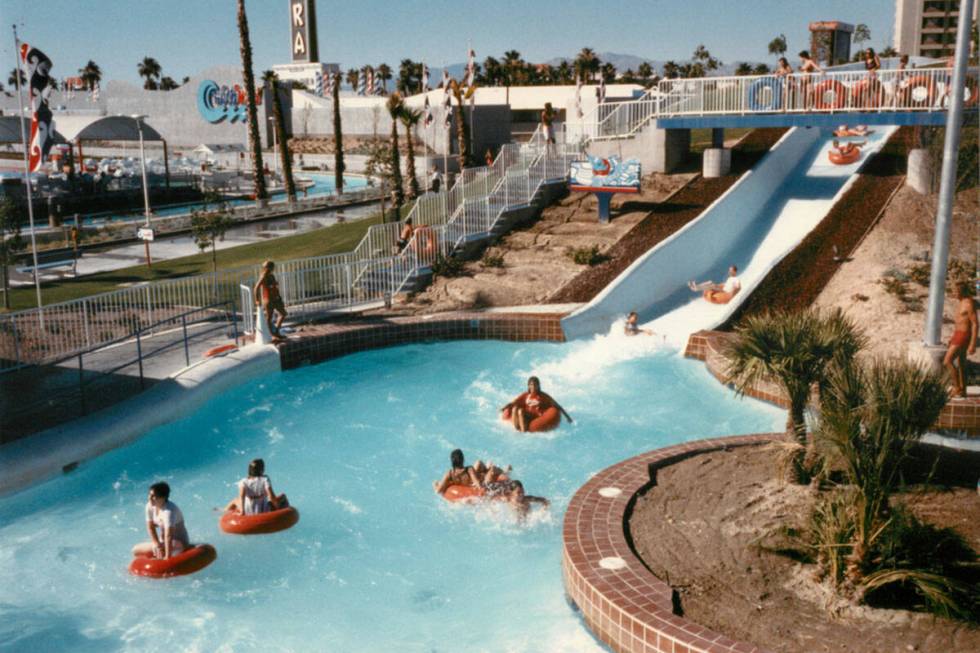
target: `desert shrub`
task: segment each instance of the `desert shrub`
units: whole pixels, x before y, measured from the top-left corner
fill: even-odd
[[[928,287],[930,282],[931,266],[929,263],[919,263],[911,266],[908,270],[908,276],[911,281],[923,287]]]
[[[607,261],[609,257],[601,254],[597,245],[589,247],[570,248],[566,253],[576,264],[583,265],[593,266],[601,263]]]
[[[486,268],[504,268],[504,259],[502,255],[493,253],[488,250],[483,256],[480,263]]]
[[[431,268],[434,276],[440,276],[449,278],[461,276],[464,271],[464,267],[463,263],[460,259],[450,256],[444,256],[440,254],[433,262]]]

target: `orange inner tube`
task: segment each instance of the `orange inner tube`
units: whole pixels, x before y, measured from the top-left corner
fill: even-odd
[[[834,79],[829,79],[823,81],[816,85],[813,91],[814,95],[814,108],[821,110],[835,110],[843,108],[847,104],[848,94],[846,87],[840,82]],[[828,94],[833,94],[828,100]]]
[[[722,290],[708,290],[703,294],[704,299],[715,304],[726,304],[731,301],[734,295],[731,294]]]
[[[828,157],[831,163],[838,165],[844,165],[852,163],[856,161],[860,158],[861,154],[860,148],[856,147],[848,153],[841,153],[834,149],[828,150]]]
[[[164,578],[192,574],[206,567],[216,559],[217,555],[214,547],[209,544],[200,544],[189,548],[177,555],[166,559],[161,559],[150,557],[135,557],[129,565],[129,572],[134,575],[152,578]]]
[[[290,528],[299,521],[299,513],[294,507],[290,506],[285,508],[262,513],[246,515],[231,511],[224,512],[218,524],[224,533],[247,535],[275,533]]]
[[[553,430],[559,426],[561,419],[561,414],[557,407],[551,406],[543,411],[541,415],[531,420],[528,427],[528,432],[541,432]],[[511,409],[505,409],[502,414],[502,420],[507,421],[511,421]]]
[[[880,82],[876,79],[863,79],[852,88],[851,95],[854,102],[858,107],[865,108],[877,108],[881,106],[884,98],[884,90]]]
[[[926,107],[934,105],[936,86],[934,77],[919,75],[909,79],[905,87],[900,92],[900,105],[911,107]],[[924,93],[916,93],[916,89],[923,89]],[[915,98],[920,95],[920,99]]]
[[[220,354],[239,349],[237,344],[227,344],[211,348],[204,353],[205,358],[216,356]]]
[[[448,486],[443,494],[443,498],[451,502],[462,502],[475,501],[485,496],[485,488],[459,484],[453,484]],[[510,480],[507,475],[502,475],[497,480],[504,481]],[[500,500],[504,497],[496,496],[492,498],[496,500]]]

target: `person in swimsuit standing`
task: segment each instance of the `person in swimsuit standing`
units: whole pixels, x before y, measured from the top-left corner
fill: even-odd
[[[546,143],[550,145],[556,143],[555,133],[553,124],[556,117],[556,113],[553,108],[551,102],[546,102],[540,117],[546,141]]]
[[[804,108],[809,108],[809,99],[811,82],[809,78],[814,73],[824,73],[823,69],[811,57],[808,51],[804,50],[799,53],[801,63],[799,70],[803,75],[800,85],[800,88],[804,104]]]
[[[571,424],[573,421],[569,414],[549,395],[541,391],[540,382],[536,376],[532,376],[528,380],[527,386],[528,390],[517,397],[512,401],[501,408],[501,412],[511,410],[511,418],[514,428],[519,431],[524,432],[528,430],[531,421],[543,414],[545,410],[553,406],[557,408]]]
[[[954,318],[954,331],[950,339],[948,349],[943,362],[944,366],[949,372],[953,382],[953,397],[966,397],[966,384],[965,373],[966,357],[975,353],[978,328],[977,309],[972,290],[969,283],[960,283],[957,288],[957,297],[959,301]]]
[[[281,338],[280,330],[282,323],[288,314],[279,291],[278,281],[273,273],[276,265],[270,259],[262,263],[262,271],[253,290],[255,297],[256,305],[261,305],[274,338]],[[278,313],[278,320],[273,324],[273,312]]]

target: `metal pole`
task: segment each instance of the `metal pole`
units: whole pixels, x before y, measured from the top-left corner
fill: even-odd
[[[930,288],[924,339],[926,345],[935,346],[940,344],[951,226],[961,125],[963,114],[964,86],[969,46],[969,38],[972,22],[973,0],[962,0],[960,6],[956,45],[955,64],[952,76],[945,135],[940,189],[938,202],[930,281]]]
[[[15,51],[16,65],[14,73],[18,95],[18,113],[24,150],[24,174],[30,227],[33,262],[33,273],[35,284],[37,306],[39,310],[40,328],[44,330],[44,319],[38,269],[38,262],[35,231],[29,161],[29,146],[24,124],[21,76],[20,42],[17,33],[16,25],[12,25],[15,42]]]
[[[145,159],[144,140],[143,136],[141,118],[135,118],[138,127],[141,163],[142,181],[144,198],[145,220],[145,227],[150,230],[150,204]],[[148,268],[152,268],[150,253],[149,240],[144,238],[146,264]]]
[[[187,334],[186,313],[181,315],[182,326],[183,334],[183,341],[185,353],[185,362],[186,366],[189,366],[189,357],[188,338]]]

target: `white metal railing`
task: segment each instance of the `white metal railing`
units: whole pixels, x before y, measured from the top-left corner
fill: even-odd
[[[240,284],[240,290],[241,312],[243,323],[243,334],[255,334],[255,314],[254,299],[252,287],[246,284]]]

